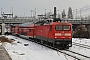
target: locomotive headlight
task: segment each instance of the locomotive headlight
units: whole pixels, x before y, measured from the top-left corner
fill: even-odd
[[[61,33],[55,33],[55,36],[61,36]]]
[[[67,33],[63,35],[67,36],[71,36],[71,34],[69,33]]]

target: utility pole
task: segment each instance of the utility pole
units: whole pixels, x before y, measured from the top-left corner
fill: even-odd
[[[35,20],[36,18],[36,7],[35,9]]]
[[[46,17],[46,8],[45,10],[45,19]]]
[[[76,10],[76,20],[77,18],[77,8]]]
[[[25,16],[25,9],[24,11],[24,18]]]
[[[2,7],[1,9],[1,19],[2,17]]]
[[[59,10],[57,10],[57,18],[59,18]]]
[[[32,17],[32,10],[30,11],[31,13],[31,19]]]
[[[74,18],[74,9],[72,12],[73,16],[73,20]]]
[[[12,19],[13,17],[13,6],[12,8]]]

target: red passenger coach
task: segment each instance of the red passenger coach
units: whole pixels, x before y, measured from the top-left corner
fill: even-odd
[[[19,29],[19,33],[20,31],[19,35],[24,37],[27,38],[34,38],[34,24],[32,23],[27,23],[19,25],[20,26]]]
[[[35,35],[36,39],[40,39],[43,44],[45,42],[51,44],[54,46],[61,47],[61,48],[64,47],[62,48],[68,47],[68,49],[71,45],[72,47],[72,24],[67,22],[53,22],[49,23],[46,23],[42,24],[44,23],[40,24],[42,23],[37,23],[35,27]]]
[[[11,33],[15,35],[19,34],[19,30],[17,29],[19,29],[19,25],[11,25],[10,28]]]

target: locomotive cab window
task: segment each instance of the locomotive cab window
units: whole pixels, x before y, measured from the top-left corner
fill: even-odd
[[[63,30],[70,30],[70,26],[63,26]]]
[[[56,25],[55,28],[57,30],[62,30],[62,26],[58,25]]]
[[[70,30],[70,26],[68,26],[56,25],[55,28],[55,30]]]

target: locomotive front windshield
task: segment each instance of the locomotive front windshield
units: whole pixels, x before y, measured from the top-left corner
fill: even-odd
[[[63,30],[70,30],[70,26],[63,26]]]
[[[68,26],[56,25],[55,28],[55,30],[70,30],[70,26]]]
[[[62,30],[62,26],[57,25],[55,28],[57,30]]]

